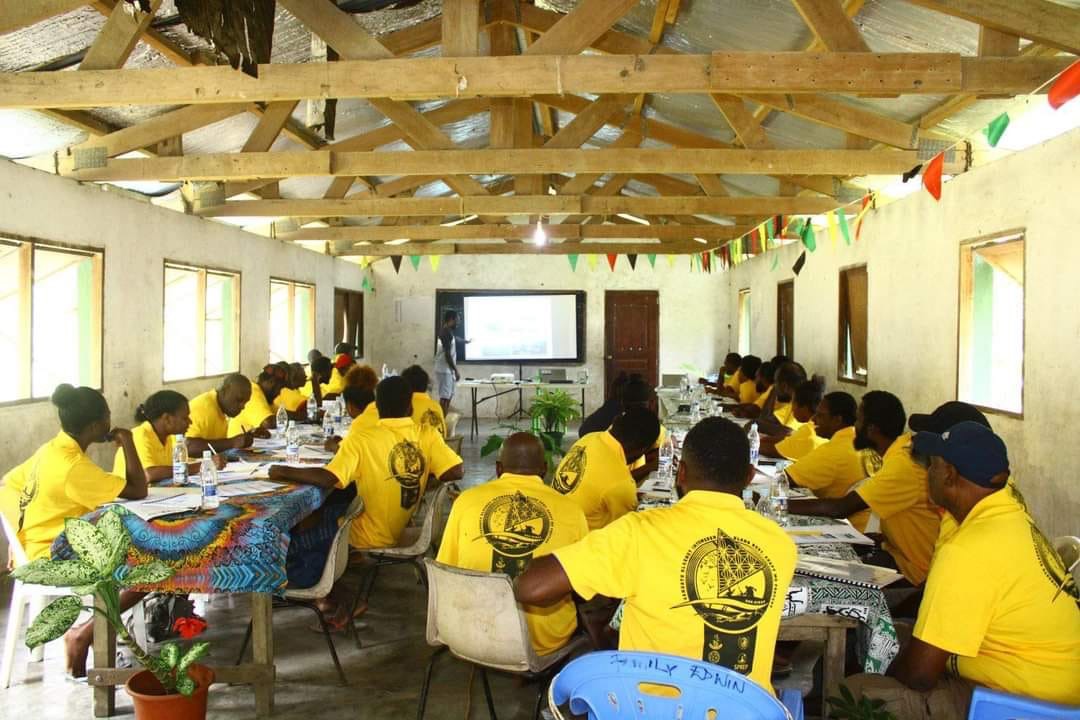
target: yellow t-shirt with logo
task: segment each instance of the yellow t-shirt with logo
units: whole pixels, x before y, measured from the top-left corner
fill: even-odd
[[[882,461],[879,455],[872,450],[857,451],[854,447],[855,428],[850,426],[837,431],[830,439],[799,459],[786,470],[789,477],[799,486],[812,491],[817,497],[827,499],[845,497],[854,486],[880,469]],[[864,531],[870,515],[868,509],[851,516],[849,520],[857,530]]]
[[[230,437],[242,434],[244,432],[259,428],[266,419],[275,415],[275,411],[266,397],[261,387],[255,382],[251,382],[251,397],[237,416],[229,419],[228,426],[228,433]]]
[[[554,551],[575,592],[587,600],[598,594],[625,599],[619,646],[621,650],[661,652],[697,659],[729,667],[769,689],[775,645],[786,594],[796,563],[796,545],[778,525],[744,508],[741,498],[721,492],[692,491],[671,507],[631,513],[601,530],[592,531],[582,542]]]
[[[739,392],[739,404],[757,404],[759,394],[754,380],[747,380],[740,383],[738,390]]]
[[[280,407],[284,406],[288,412],[293,413],[297,412],[302,405],[308,400],[309,395],[305,395],[299,389],[287,388],[282,388],[273,402],[273,409],[276,411]]]
[[[552,487],[578,504],[585,514],[590,529],[601,528],[636,508],[637,504],[636,486],[627,464],[625,454],[619,442],[607,431],[588,433],[574,444],[557,467],[552,480]]]
[[[418,425],[430,427],[438,431],[441,436],[445,437],[446,431],[444,414],[440,405],[425,393],[414,392],[412,396],[412,421]],[[379,419],[378,409],[373,401],[365,409],[360,417],[373,422]]]
[[[935,543],[939,533],[940,517],[929,499],[927,471],[912,459],[910,452],[912,438],[910,433],[905,433],[896,439],[883,456],[881,468],[855,490],[873,512],[879,516],[885,538],[884,549],[893,556],[901,573],[914,585],[920,585],[926,580]]]
[[[523,572],[531,560],[578,541],[589,532],[583,511],[573,502],[544,484],[540,477],[505,473],[497,479],[466,491],[454,502],[441,543],[437,559],[440,563],[478,571],[504,573],[514,578]],[[548,607],[524,606],[525,614],[533,647],[538,655],[547,655],[565,646],[577,626],[575,605],[570,598],[565,598]]]
[[[72,437],[62,431],[42,446],[25,462],[9,471],[4,477],[2,506],[30,560],[48,558],[51,544],[63,530],[65,519],[79,517],[108,502],[115,500],[126,485],[126,478],[106,472],[92,461]]]
[[[760,408],[764,408],[765,404],[771,396],[773,391],[773,386],[770,386],[767,390],[757,395],[756,399],[752,402]],[[756,387],[755,390],[756,393]]]
[[[816,434],[813,421],[803,424],[775,445],[776,451],[784,458],[794,461],[800,459],[825,443],[825,439]]]
[[[153,467],[172,467],[172,455],[175,443],[173,435],[167,436],[164,445],[160,440],[151,423],[147,421],[132,429],[133,443],[144,470]],[[126,478],[126,462],[122,448],[118,448],[115,455],[112,473],[122,478]]]
[[[417,427],[409,417],[379,420],[375,425],[364,425],[348,433],[326,469],[338,479],[338,488],[345,488],[354,481],[364,504],[364,511],[353,523],[350,529],[350,545],[357,548],[381,548],[395,546],[417,507],[426,488],[429,474],[439,477],[463,461],[447,445],[435,430]]]
[[[975,683],[1024,697],[1075,706],[1080,704],[1080,597],[1075,580],[1067,572],[1062,561],[1009,487],[983,498],[937,550],[932,563],[913,636],[951,654],[949,671]]]
[[[229,437],[229,419],[220,408],[217,396],[217,390],[210,390],[197,396],[189,402],[190,419],[191,423],[186,435],[187,438],[195,438],[207,440],[222,439]]]

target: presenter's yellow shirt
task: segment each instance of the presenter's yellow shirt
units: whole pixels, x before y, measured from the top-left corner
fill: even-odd
[[[827,441],[816,434],[814,422],[807,422],[796,429],[789,435],[775,445],[776,451],[784,458],[794,461],[802,458]]]
[[[845,496],[861,481],[880,470],[882,461],[879,455],[871,450],[858,451],[854,447],[855,428],[850,426],[837,431],[832,437],[787,468],[787,473],[799,486],[810,490],[819,498],[831,499]],[[865,530],[870,514],[867,509],[850,517],[851,524],[861,532]]]
[[[752,380],[747,380],[740,383],[738,390],[739,392],[739,404],[757,404],[759,394],[756,387],[756,383]]]
[[[637,507],[636,485],[627,465],[625,453],[617,440],[607,431],[588,433],[574,444],[557,467],[552,480],[552,487],[578,504],[585,514],[590,529],[602,528]]]
[[[439,477],[463,461],[447,445],[435,430],[417,427],[410,418],[381,419],[374,425],[366,425],[348,433],[326,469],[338,479],[338,488],[344,488],[355,481],[365,509],[350,527],[350,544],[357,548],[381,548],[395,546],[416,509],[427,486],[429,473]]]
[[[576,504],[544,484],[540,477],[505,473],[497,479],[465,491],[453,504],[436,560],[447,565],[485,572],[504,573],[514,578],[523,572],[531,560],[578,541],[589,532],[583,512]],[[569,597],[547,607],[524,606],[533,648],[539,656],[545,655],[564,647],[577,626],[575,605]]]
[[[275,415],[275,411],[266,397],[261,387],[255,382],[251,382],[251,396],[238,416],[229,419],[228,428],[228,435],[232,437],[260,427],[266,419]]]
[[[771,396],[773,391],[773,386],[770,386],[767,390],[759,394],[753,402],[760,408],[763,408],[766,403]]]
[[[626,600],[619,639],[622,650],[668,653],[722,665],[745,675],[766,688],[771,688],[770,677],[780,618],[796,561],[796,545],[777,524],[745,509],[740,498],[721,492],[692,491],[671,507],[631,513],[603,529],[591,532],[583,541],[554,552],[576,592],[587,600],[598,594]]]
[[[1080,704],[1080,595],[1074,578],[1067,573],[1063,562],[1009,487],[981,499],[952,534],[936,549],[913,636],[953,655],[949,664],[950,672],[972,682],[1016,695],[1075,706]]]
[[[927,471],[911,458],[911,433],[905,433],[896,439],[882,457],[882,467],[854,490],[881,520],[881,528],[885,538],[884,548],[893,556],[899,569],[912,584],[921,585],[926,580],[934,547],[939,533],[940,517],[929,499]]]
[[[736,372],[730,375],[726,375],[723,384],[724,386],[736,391],[740,390],[740,387],[744,380],[741,370],[737,370]]]
[[[66,518],[77,518],[118,497],[126,483],[125,478],[106,472],[92,461],[73,438],[63,431],[42,446],[27,460],[4,475],[2,506],[30,560],[48,558],[51,544],[62,531]]]
[[[300,408],[307,401],[309,396],[302,393],[300,389],[287,388],[283,388],[273,402],[273,408],[276,412],[277,408],[284,406],[288,412],[293,413],[297,412]]]
[[[412,421],[422,427],[429,427],[437,431],[441,436],[445,437],[446,433],[445,418],[440,404],[425,393],[414,392],[412,396]],[[379,416],[376,404],[372,401],[360,416],[367,421],[373,422],[378,420]]]
[[[189,402],[190,419],[191,424],[185,437],[209,440],[229,438],[229,419],[220,408],[217,396],[217,390],[210,390],[197,396]]]
[[[161,442],[151,423],[147,421],[132,429],[133,443],[144,470],[154,467],[172,467],[172,455],[175,443],[172,435],[167,436],[165,443]],[[122,448],[118,448],[114,457],[113,474],[122,478],[126,478],[126,462]]]

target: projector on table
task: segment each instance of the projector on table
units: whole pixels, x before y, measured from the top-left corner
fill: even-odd
[[[516,379],[514,373],[492,373],[490,377],[490,382],[495,383],[513,383]]]

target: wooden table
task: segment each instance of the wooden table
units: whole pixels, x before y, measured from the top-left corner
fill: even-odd
[[[845,676],[846,642],[846,634],[849,629],[854,629],[859,624],[856,620],[837,615],[807,614],[783,619],[780,625],[778,641],[819,641],[824,643],[825,651],[822,661],[822,716],[829,718],[829,709],[827,698],[835,694],[841,681]]]

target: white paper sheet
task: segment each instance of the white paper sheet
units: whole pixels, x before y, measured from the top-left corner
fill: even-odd
[[[253,481],[241,482],[232,483],[228,485],[218,487],[217,493],[220,498],[228,498],[240,496],[260,494],[274,491],[280,488],[280,484],[263,480],[257,480]]]
[[[830,543],[843,543],[869,545],[873,545],[873,541],[848,524],[835,523],[834,524],[807,526],[791,526],[784,528],[788,534],[797,545],[810,545]]]
[[[195,510],[201,507],[201,495],[193,493],[177,493],[179,494],[147,498],[142,500],[117,503],[146,521],[156,518]]]

